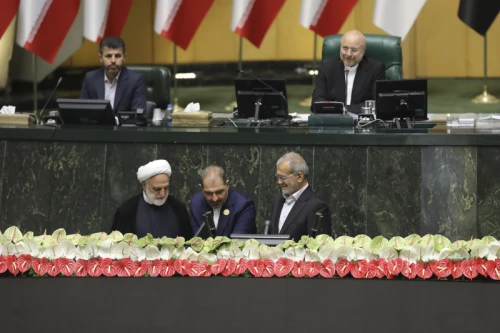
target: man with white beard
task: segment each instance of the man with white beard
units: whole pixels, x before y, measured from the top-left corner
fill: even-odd
[[[132,233],[136,235],[140,238],[149,233],[155,238],[164,236],[172,238],[179,236],[189,239],[193,237],[192,231],[189,220],[189,216],[185,205],[171,196],[169,196],[169,185],[171,173],[171,168],[169,164],[166,160],[156,160],[138,168],[137,177],[143,188],[142,193],[129,199],[117,208],[114,218],[112,227],[112,231],[116,230],[122,233]]]

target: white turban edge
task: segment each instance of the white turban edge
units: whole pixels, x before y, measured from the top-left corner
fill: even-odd
[[[159,174],[167,174],[170,178],[171,174],[171,167],[169,163],[165,160],[156,160],[138,168],[137,175],[138,179],[141,183],[146,180],[150,178]]]

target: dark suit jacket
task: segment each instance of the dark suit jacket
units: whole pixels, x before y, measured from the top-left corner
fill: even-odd
[[[279,234],[285,234],[290,235],[290,239],[294,239],[295,241],[299,241],[303,235],[309,235],[312,227],[314,226],[316,212],[320,212],[324,215],[321,227],[317,234],[324,234],[331,235],[331,218],[329,209],[326,203],[316,196],[309,185],[307,189],[303,192],[288,215]],[[279,222],[281,211],[285,202],[283,195],[281,193],[273,199],[271,211],[271,221],[270,234],[278,234],[279,226]]]
[[[256,234],[256,210],[253,200],[249,198],[244,194],[233,189],[229,189],[228,197],[223,206],[222,206],[217,228],[217,236],[225,236],[229,237],[232,233],[245,234]],[[203,214],[208,211],[212,211],[212,208],[207,202],[202,192],[198,192],[192,198],[190,204],[190,220],[193,231],[194,234],[203,222]],[[229,210],[229,214],[225,216],[223,212],[227,209]]]
[[[315,81],[315,88],[312,101],[311,111],[313,111],[315,101],[333,101],[346,102],[345,67],[341,59],[328,61],[321,64],[318,72],[318,76]],[[385,80],[385,68],[384,64],[376,60],[363,57],[358,66],[355,77],[351,97],[351,106],[346,106],[350,112],[359,113],[362,103],[367,100],[375,100],[376,95],[375,88],[375,84],[376,80]]]
[[[136,234],[135,226],[136,218],[139,203],[139,199],[144,195],[142,194],[133,197],[124,202],[123,204],[118,207],[115,213],[112,226],[111,231],[117,230],[124,234],[129,233]],[[166,201],[172,208],[179,224],[180,236],[184,237],[187,240],[193,238],[193,233],[189,224],[189,216],[185,205],[173,197],[169,195]]]
[[[126,67],[122,67],[119,76],[115,95],[114,106],[113,108],[115,112],[124,111],[134,111],[138,109],[143,109],[146,113],[146,93],[143,75],[127,69]],[[80,99],[105,99],[105,94],[104,69],[100,68],[86,73],[82,86],[80,97]]]

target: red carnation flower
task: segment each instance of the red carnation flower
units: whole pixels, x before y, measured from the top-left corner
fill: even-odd
[[[291,259],[282,257],[275,263],[274,270],[274,274],[278,277],[282,277],[288,275],[291,271],[294,266],[294,262]]]

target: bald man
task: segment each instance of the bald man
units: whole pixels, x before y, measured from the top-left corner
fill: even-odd
[[[145,236],[149,233],[155,238],[160,238],[164,236],[171,238],[179,236],[189,239],[194,236],[189,223],[189,216],[185,205],[181,202],[169,195],[169,189],[170,177],[172,172],[169,163],[165,160],[155,160],[139,168],[137,172],[137,177],[143,189],[142,193],[129,199],[117,208],[113,221],[112,230],[116,230],[122,233],[132,233],[136,235],[140,238]]]
[[[256,233],[256,210],[253,200],[248,197],[243,193],[229,188],[229,181],[226,177],[223,168],[216,166],[209,166],[202,171],[200,175],[200,186],[202,191],[193,196],[190,203],[190,220],[193,232],[196,232],[203,222],[203,214],[208,211],[212,211],[217,232],[217,236],[225,236],[229,237],[232,234],[252,234]]]
[[[359,113],[366,100],[375,100],[375,82],[378,80],[385,80],[385,68],[384,64],[376,60],[365,57],[366,43],[365,37],[360,31],[352,30],[344,34],[341,40],[340,58],[322,63],[319,69],[312,100],[311,111],[314,111],[314,103],[318,101],[336,101],[343,102],[349,112],[355,113]]]

